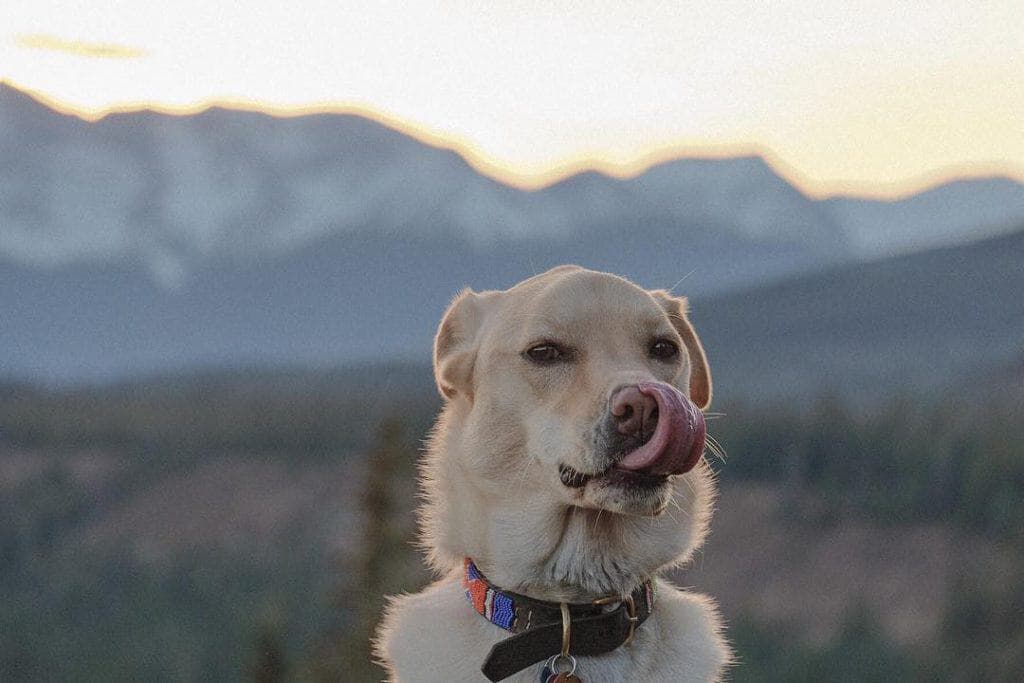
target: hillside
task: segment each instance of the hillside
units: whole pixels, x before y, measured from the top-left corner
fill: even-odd
[[[688,286],[715,278],[712,245],[680,245],[668,230],[646,235],[643,249],[630,249],[631,234],[610,231],[584,243],[560,240],[541,245],[524,242],[502,242],[485,249],[461,242],[409,237],[400,241],[369,233],[350,238],[338,236],[279,258],[201,268],[179,290],[157,286],[141,266],[82,263],[44,270],[0,261],[0,316],[5,322],[5,333],[0,340],[0,371],[7,375],[54,382],[104,381],[198,366],[280,364],[324,367],[359,362],[423,357],[442,311],[455,293],[468,284],[478,288],[507,287],[526,276],[559,263],[572,262],[627,274],[652,287],[669,287],[686,276]],[[751,246],[733,251],[733,271],[749,273],[771,267],[761,257],[772,248]],[[789,259],[781,248],[778,263]]]
[[[112,379],[189,371],[196,368],[289,367],[314,370],[360,363],[425,362],[437,320],[452,295],[467,283],[479,288],[511,285],[522,271],[511,246],[504,257],[464,258],[462,269],[437,273],[429,264],[452,251],[427,241],[394,243],[381,238],[375,247],[357,251],[350,243],[304,252],[285,268],[264,271],[242,268],[204,273],[195,289],[172,293],[153,285],[143,272],[82,266],[45,275],[20,267],[0,268],[0,291],[21,293],[4,300],[6,331],[0,341],[0,367],[5,377],[52,381]],[[827,390],[868,399],[874,393],[972,382],[972,376],[1005,378],[1024,347],[1024,231],[976,243],[835,268],[726,296],[693,299],[693,317],[708,350],[716,377],[718,401],[812,394]],[[547,252],[548,261],[575,260],[600,268],[614,267],[611,254],[579,260],[566,244],[566,252]],[[642,263],[633,263],[633,276],[652,287],[667,283],[645,278]],[[400,271],[388,266],[390,259],[421,265]],[[362,280],[342,265],[378,276]],[[429,370],[422,366],[422,380],[429,384]]]
[[[417,589],[431,580],[414,546],[414,476],[417,453],[439,399],[406,391],[384,367],[315,378],[308,375],[233,377],[213,372],[180,385],[162,380],[68,393],[10,386],[0,394],[0,514],[9,522],[0,529],[0,626],[15,637],[0,639],[0,672],[5,680],[251,680],[252,663],[270,647],[285,655],[290,679],[310,680],[309,667],[327,667],[323,680],[372,680],[365,636],[378,620],[384,595]],[[788,406],[715,415],[708,427],[730,453],[724,462],[714,459],[721,489],[709,542],[692,563],[672,573],[672,580],[718,599],[741,660],[737,680],[837,680],[836,666],[855,680],[935,680],[937,671],[960,673],[954,680],[1003,680],[1022,663],[1019,576],[1024,551],[1019,542],[1021,461],[1020,403],[960,408],[924,395],[909,403],[888,402],[865,421],[829,401],[803,413]],[[367,506],[387,521],[385,534],[367,539]],[[384,419],[401,426],[395,441],[381,441]],[[340,652],[333,665],[323,650],[329,643]]]
[[[696,302],[694,317],[703,335],[720,388],[719,399],[801,396],[825,390],[870,401],[872,397],[940,388],[988,382],[996,375],[1004,383],[1024,348],[1024,230],[963,246],[945,248],[878,261],[841,267],[752,290]]]

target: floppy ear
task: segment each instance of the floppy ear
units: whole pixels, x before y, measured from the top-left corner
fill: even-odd
[[[473,373],[477,352],[477,337],[484,317],[483,302],[486,294],[478,294],[467,288],[459,293],[447,310],[439,326],[434,343],[434,371],[438,389],[444,398],[451,399],[461,392],[472,400]]]
[[[701,343],[692,325],[687,317],[688,303],[686,297],[674,297],[664,290],[655,290],[650,293],[666,312],[672,324],[683,340],[691,362],[691,371],[689,389],[690,399],[702,410],[710,405],[712,394],[712,382],[709,366]]]

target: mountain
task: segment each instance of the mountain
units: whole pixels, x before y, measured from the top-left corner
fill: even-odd
[[[932,390],[937,398],[945,394],[952,403],[1021,393],[1021,360],[1024,356],[1024,229],[1013,233],[969,244],[931,250],[873,262],[845,265],[812,275],[800,276],[750,291],[732,293],[694,302],[694,318],[710,357],[719,399],[769,398],[775,400],[801,399],[824,390],[869,401],[890,395]]]
[[[901,200],[884,201],[845,197],[832,198],[823,202],[823,210],[843,227],[850,245],[862,257],[877,257],[963,242],[1011,231],[1024,222],[1024,185],[1008,178],[992,177],[987,178],[956,180]]]
[[[172,116],[146,111],[112,114],[94,123],[56,112],[21,91],[0,83],[0,255],[16,262],[45,266],[82,262],[129,262],[141,264],[163,287],[181,286],[197,267],[222,258],[262,258],[283,254],[331,235],[373,232],[392,235],[427,234],[479,244],[502,240],[588,239],[595,228],[670,230],[681,242],[716,241],[720,258],[706,289],[736,285],[851,258],[875,257],[995,234],[1024,221],[1024,186],[1006,177],[956,181],[899,201],[878,201],[845,196],[814,202],[786,182],[760,158],[680,159],[655,166],[634,179],[620,180],[585,171],[539,191],[520,191],[477,173],[454,151],[426,144],[360,116],[326,114],[281,118],[245,111],[211,108],[191,116]],[[769,256],[750,272],[747,264],[722,269],[733,244],[747,250],[752,245],[769,245]]]
[[[652,287],[669,287],[685,278],[686,290],[715,274],[706,267],[720,252],[715,244],[682,244],[669,229],[648,231],[637,245],[637,233],[608,229],[583,242],[564,238],[537,243],[526,240],[498,240],[484,247],[459,240],[413,234],[401,239],[371,232],[332,236],[279,257],[218,262],[197,267],[180,287],[168,288],[155,283],[144,265],[136,263],[75,263],[47,269],[0,261],[0,316],[4,321],[4,334],[0,336],[0,374],[57,381],[103,380],[201,365],[247,365],[287,363],[319,366],[418,357],[430,348],[433,330],[452,295],[467,284],[479,289],[508,287],[524,277],[567,261],[621,273]],[[764,268],[764,256],[772,247],[733,248],[732,267]],[[788,255],[779,247],[778,262]]]
[[[479,252],[426,239],[394,241],[379,235],[376,242],[339,240],[303,250],[292,258],[260,266],[202,270],[186,290],[169,290],[155,285],[143,269],[79,265],[50,272],[9,264],[0,266],[4,329],[0,339],[0,377],[60,383],[106,381],[198,368],[326,368],[363,363],[426,362],[438,318],[455,291],[467,281],[479,289],[512,285],[534,257],[538,268],[569,259],[574,246],[563,242],[554,250],[530,254],[511,242]],[[693,318],[710,355],[719,403],[743,399],[802,399],[826,390],[867,400],[889,394],[961,386],[950,400],[1005,390],[1019,370],[1024,344],[1024,231],[1010,235],[872,262],[843,265],[747,290],[693,300]],[[593,251],[583,260],[596,267],[614,266],[615,254]],[[643,278],[643,263],[633,262],[630,274],[649,287],[665,285]],[[433,268],[439,262],[462,265],[448,273]],[[599,241],[613,251],[623,244]]]
[[[169,116],[146,111],[110,115],[92,124],[51,110],[19,91],[0,85],[0,253],[13,262],[41,266],[92,263],[140,265],[165,288],[181,287],[204,267],[231,262],[267,261],[331,239],[432,239],[458,243],[453,248],[491,248],[509,241],[543,253],[546,244],[597,239],[609,231],[642,231],[628,240],[631,249],[647,254],[654,277],[679,279],[679,262],[695,242],[701,250],[713,243],[718,257],[737,251],[740,267],[709,270],[698,283],[712,288],[753,282],[760,277],[828,263],[846,255],[842,231],[819,206],[779,178],[761,158],[671,161],[627,182],[590,172],[534,192],[508,187],[476,172],[456,152],[428,145],[365,118],[351,115],[319,115],[279,118],[252,112],[212,108],[191,116]],[[659,259],[645,244],[671,236],[677,245]],[[743,253],[760,252],[766,255],[746,268]]]
[[[0,376],[59,382],[104,381],[197,366],[230,367],[285,363],[312,367],[420,358],[446,302],[462,287],[501,288],[560,263],[572,262],[625,275],[649,287],[673,287],[699,299],[819,271],[931,242],[978,239],[1017,217],[1019,183],[997,179],[953,183],[898,202],[877,202],[848,198],[814,201],[789,184],[760,157],[668,160],[629,180],[586,171],[534,192],[513,188],[478,173],[460,156],[359,116],[328,114],[279,118],[252,112],[214,108],[186,117],[144,111],[114,114],[92,123],[54,111],[22,92],[0,84]]]

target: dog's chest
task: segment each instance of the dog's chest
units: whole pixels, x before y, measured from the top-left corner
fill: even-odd
[[[395,682],[408,683],[441,681],[486,682],[481,666],[494,644],[510,636],[509,632],[484,619],[469,604],[459,576],[454,575],[434,584],[421,593],[403,596],[394,602],[381,628],[381,648]],[[585,683],[618,683],[655,681],[706,682],[718,679],[730,658],[728,648],[721,636],[721,622],[712,604],[702,596],[681,592],[659,581],[657,592],[659,597],[651,616],[639,628],[632,643],[597,657],[579,657],[576,675]],[[509,683],[535,683],[540,680],[543,663],[536,663],[505,680]]]
[[[486,682],[481,667],[493,645],[512,635],[475,613],[468,603],[460,583],[452,579],[425,593],[406,597],[407,603],[398,614],[392,639],[398,682],[438,680]],[[654,661],[649,656],[659,627],[649,619],[638,632],[635,641],[630,645],[598,657],[581,657],[577,659],[576,679],[566,678],[566,682],[581,681],[585,683],[619,683],[629,681],[659,680]],[[540,662],[529,666],[506,680],[510,683],[536,683],[541,680],[544,663]]]

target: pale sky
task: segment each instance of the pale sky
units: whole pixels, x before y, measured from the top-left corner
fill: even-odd
[[[854,12],[847,2],[528,2],[227,2],[187,0],[76,1],[4,0],[0,5],[0,79],[44,97],[59,108],[92,118],[112,109],[151,107],[185,111],[215,101],[287,114],[317,109],[366,112],[429,141],[459,148],[478,169],[517,185],[537,186],[584,166],[625,175],[670,156],[762,153],[781,172],[815,197],[841,191],[893,197],[955,175],[1008,174],[1024,180],[1024,25],[1021,2],[862,2]]]

